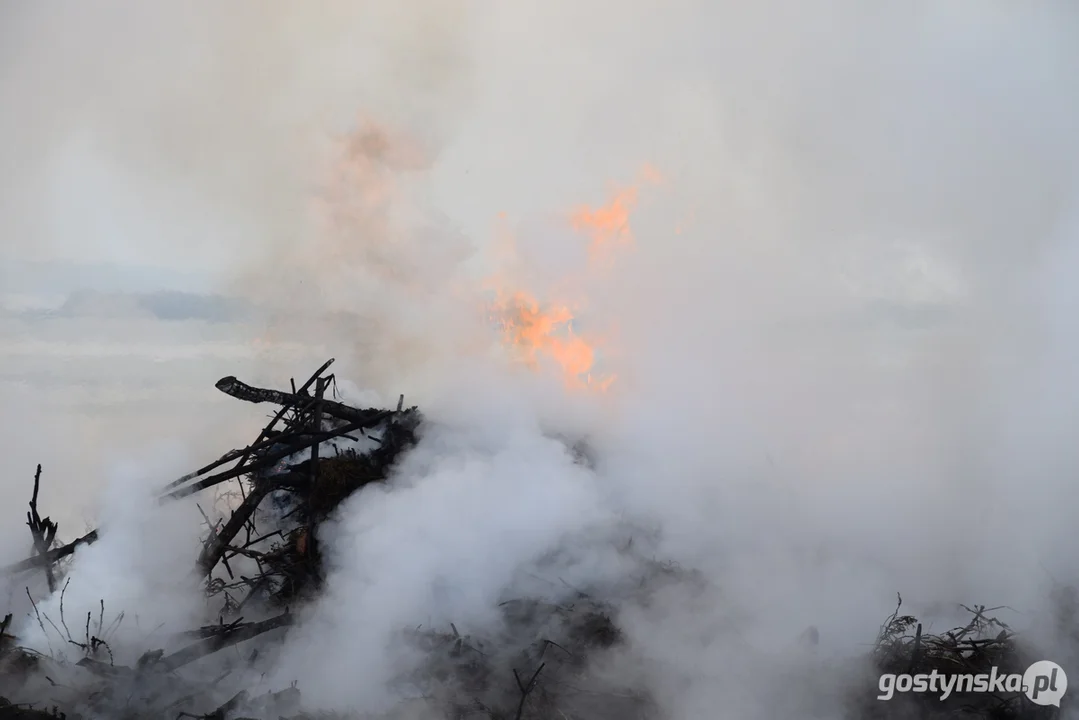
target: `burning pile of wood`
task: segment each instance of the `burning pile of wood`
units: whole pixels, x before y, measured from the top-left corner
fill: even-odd
[[[899,596],[895,611],[882,624],[871,656],[873,669],[882,674],[938,676],[941,683],[948,679],[956,681],[955,690],[942,700],[939,692],[900,694],[887,702],[866,698],[866,709],[862,717],[888,720],[899,717],[926,719],[967,717],[1000,720],[1044,720],[1056,716],[1057,708],[1032,704],[1019,689],[1009,688],[1002,692],[972,692],[958,684],[960,677],[1021,674],[1037,657],[1021,644],[1018,636],[1009,625],[991,614],[1004,608],[971,607],[961,606],[971,617],[965,625],[937,633],[926,632],[916,616],[901,614],[902,600]]]
[[[293,382],[289,392],[253,387],[228,376],[215,385],[224,393],[245,401],[280,406],[253,442],[165,486],[160,502],[178,499],[232,481],[241,497],[225,523],[207,521],[208,533],[194,566],[205,579],[207,598],[221,598],[219,623],[191,631],[176,651],[150,650],[131,668],[114,662],[104,621],[87,618],[85,637],[73,638],[63,617],[58,626],[34,608],[42,625],[82,651],[77,666],[106,684],[92,692],[79,692],[65,702],[59,686],[46,701],[33,704],[59,714],[81,713],[90,716],[171,717],[215,693],[195,691],[178,677],[176,670],[222,650],[293,623],[289,607],[313,596],[319,589],[323,571],[317,540],[319,526],[345,498],[368,483],[383,481],[400,453],[412,446],[421,417],[416,408],[404,408],[402,397],[395,409],[356,409],[333,398],[334,376],[326,374],[332,358],[299,387]],[[63,608],[62,563],[80,547],[98,541],[98,530],[56,547],[57,524],[37,511],[42,467],[37,468],[27,521],[33,538],[34,556],[3,569],[8,575],[37,569],[45,574],[50,593],[60,589]],[[4,641],[0,650],[0,718],[45,716],[45,711],[12,704],[6,698],[22,699],[23,691],[34,685],[35,674],[58,661],[17,647],[8,614],[1,627]],[[272,694],[256,702],[237,694],[208,717],[222,717],[233,709],[259,707],[280,714],[281,700],[295,696],[294,688],[283,696]],[[233,571],[238,558],[246,559],[258,572],[242,574]],[[366,449],[326,450],[337,440],[347,440]],[[244,610],[266,617],[245,623]],[[127,693],[127,701],[118,705],[119,694]]]
[[[0,649],[0,718],[83,717],[167,718],[308,717],[299,713],[299,688],[291,687],[255,697],[223,678],[243,670],[219,651],[246,643],[254,645],[242,666],[252,668],[260,652],[256,637],[273,642],[294,623],[294,609],[318,596],[324,572],[317,531],[345,499],[367,484],[384,481],[398,457],[413,445],[423,416],[400,398],[395,409],[355,408],[337,400],[330,359],[303,384],[283,391],[253,387],[231,376],[216,382],[219,390],[242,401],[277,405],[278,409],[253,442],[163,487],[160,499],[164,503],[212,488],[230,487],[232,513],[216,523],[203,513],[208,530],[195,564],[218,622],[172,637],[167,648],[150,649],[131,665],[117,663],[109,643],[116,625],[106,622],[103,604],[100,617],[88,616],[72,633],[64,616],[65,562],[78,548],[98,541],[98,530],[56,547],[57,524],[37,511],[41,469],[37,472],[27,520],[33,537],[34,556],[6,568],[5,573],[44,572],[50,593],[60,592],[60,618],[49,618],[29,597],[42,632],[77,650],[78,661],[68,661],[64,653],[45,655],[20,647],[9,631],[11,615],[3,621]],[[461,636],[453,625],[445,631],[420,627],[404,634],[403,643],[429,656],[422,671],[401,681],[422,690],[428,704],[451,709],[457,717],[522,719],[548,716],[571,691],[564,683],[569,677],[580,678],[590,653],[621,642],[612,608],[579,592],[571,602],[557,604],[526,600],[504,602],[504,633],[488,638]],[[588,689],[572,702],[617,709],[619,718],[646,717],[647,698],[631,689],[610,695]],[[194,669],[214,656],[221,661],[213,667],[224,674],[209,681]],[[585,463],[580,446],[568,448]]]
[[[279,605],[301,599],[318,588],[322,576],[316,529],[343,500],[364,485],[384,480],[399,454],[413,445],[420,416],[416,408],[403,408],[403,395],[395,410],[357,409],[326,397],[334,377],[323,377],[331,359],[303,385],[288,392],[251,387],[230,376],[218,381],[216,387],[226,394],[248,402],[277,404],[281,407],[250,446],[228,453],[217,461],[168,485],[162,499],[178,499],[241,477],[247,480],[240,485],[242,501],[222,527],[211,526],[197,565],[208,579],[220,565],[229,578],[210,581],[208,591],[225,595],[225,613],[239,612],[251,599],[261,596]],[[269,533],[260,532],[255,523],[256,513],[272,495],[291,508]],[[320,456],[323,446],[338,438],[375,445],[364,453],[351,448],[328,457]],[[236,577],[228,562],[238,556],[255,559],[260,571],[256,578]],[[267,551],[252,549],[275,537],[281,539]],[[309,452],[309,458],[292,464],[288,461]],[[232,468],[218,469],[234,461]]]
[[[315,717],[301,712],[300,688],[288,687],[252,694],[251,671],[258,675],[260,650],[271,654],[295,619],[294,609],[317,597],[325,576],[317,530],[347,498],[365,485],[384,481],[401,455],[415,444],[422,416],[415,407],[405,408],[403,396],[394,409],[354,408],[338,400],[329,360],[304,383],[284,391],[252,387],[231,376],[217,382],[217,389],[242,401],[279,406],[253,442],[164,487],[159,500],[167,502],[229,483],[234,496],[227,518],[214,522],[204,513],[207,532],[193,567],[203,581],[213,623],[160,641],[128,665],[118,662],[109,643],[124,614],[107,623],[104,606],[69,626],[64,610],[66,562],[81,547],[98,541],[98,530],[57,547],[58,524],[38,513],[41,467],[35,475],[27,519],[33,541],[33,556],[4,569],[7,574],[42,572],[50,593],[59,592],[59,618],[50,618],[30,597],[33,617],[43,634],[78,652],[74,661],[63,652],[43,654],[22,647],[12,633],[12,615],[0,621],[0,720],[51,718],[198,718],[211,719]],[[642,720],[663,717],[647,692],[596,672],[596,658],[624,642],[616,607],[570,587],[559,599],[515,598],[502,602],[502,623],[483,638],[460,633],[455,626],[442,629],[420,627],[403,633],[402,642],[427,659],[402,679],[423,709],[403,707],[381,717],[516,720],[547,718]],[[977,608],[970,626],[937,636],[925,634],[915,619],[897,611],[883,625],[869,665],[880,673],[980,672],[991,666],[1020,667],[1012,630]],[[963,696],[946,707],[922,702],[878,702],[859,692],[853,700],[854,717],[877,718],[968,716],[1003,718],[1041,718],[1046,713],[1017,697]],[[641,554],[630,542],[618,551],[632,554],[643,575],[630,583],[635,603],[647,607],[651,591],[671,581],[690,587],[703,582],[701,575]],[[587,448],[566,442],[578,462],[589,464]],[[220,653],[245,643],[242,653]]]

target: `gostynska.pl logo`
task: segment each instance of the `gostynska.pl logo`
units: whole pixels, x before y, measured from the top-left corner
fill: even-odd
[[[1000,673],[997,667],[992,667],[990,673],[945,675],[936,671],[920,674],[883,674],[879,680],[880,700],[891,700],[896,693],[936,693],[941,701],[945,700],[954,693],[990,693],[1021,692],[1036,705],[1045,706],[1051,705],[1059,707],[1061,698],[1067,690],[1067,677],[1061,666],[1051,661],[1043,660],[1031,664],[1024,673]]]

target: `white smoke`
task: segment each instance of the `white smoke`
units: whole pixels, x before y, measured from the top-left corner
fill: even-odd
[[[4,257],[87,255],[219,269],[222,287],[277,300],[280,339],[303,338],[363,389],[420,404],[433,425],[389,488],[367,489],[349,501],[326,535],[333,567],[325,594],[289,637],[276,681],[297,680],[314,704],[363,710],[388,702],[384,683],[397,666],[390,639],[401,627],[452,622],[473,630],[492,622],[493,606],[546,551],[568,545],[574,559],[547,573],[571,584],[620,573],[606,543],[579,539],[616,534],[626,519],[660,530],[657,555],[701,570],[714,586],[702,600],[673,589],[658,608],[628,610],[622,620],[651,688],[674,718],[701,717],[723,707],[736,717],[770,717],[823,695],[825,710],[839,716],[831,679],[777,698],[764,667],[795,683],[783,662],[806,625],[819,627],[823,653],[845,658],[863,651],[900,590],[917,611],[955,602],[1009,604],[1029,616],[1044,608],[1046,579],[1076,580],[1069,480],[1079,468],[1069,431],[1074,424],[1075,208],[1079,107],[1079,18],[1068,3],[922,2],[882,6],[838,0],[815,2],[447,3],[287,5],[80,6],[81,10],[6,9],[8,69],[0,82],[5,136],[24,140],[5,149]],[[600,204],[647,161],[664,173],[663,187],[644,189],[632,220],[636,242],[606,275],[585,276],[586,323],[612,330],[610,363],[619,380],[602,399],[567,397],[551,374],[535,377],[475,349],[486,328],[477,312],[476,267],[500,211],[516,222],[522,251],[545,282],[578,274],[581,237],[568,231],[563,213],[582,203]],[[389,168],[402,193],[327,238],[306,212],[333,151],[315,141],[323,131],[347,131],[361,112],[417,141],[429,162]],[[134,614],[168,578],[185,576],[195,553],[138,551],[118,538],[161,538],[161,528],[108,503],[116,534],[80,556],[71,580],[82,612],[100,596]],[[597,460],[594,472],[575,464],[551,432],[588,436]],[[155,609],[178,626],[191,615],[191,594],[172,592]],[[253,363],[239,370],[208,367],[193,393],[225,373],[271,375],[283,365]],[[141,577],[117,587],[103,579],[114,559]],[[212,445],[189,423],[195,451]]]

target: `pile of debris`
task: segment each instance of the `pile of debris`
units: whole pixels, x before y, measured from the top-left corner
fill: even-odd
[[[170,648],[150,649],[131,665],[118,664],[109,643],[117,622],[106,623],[103,604],[99,617],[87,617],[81,636],[73,636],[63,615],[65,561],[81,547],[98,541],[98,530],[56,547],[57,523],[40,517],[37,506],[41,473],[39,465],[27,519],[34,541],[34,556],[3,569],[8,574],[37,570],[45,574],[50,593],[60,592],[59,623],[32,605],[42,631],[77,649],[82,658],[70,663],[62,654],[46,656],[21,647],[9,633],[10,614],[0,628],[0,718],[162,718],[309,717],[300,713],[299,689],[293,686],[254,697],[227,679],[254,667],[260,652],[256,642],[243,668],[230,659],[213,665],[218,676],[207,679],[205,671],[187,676],[178,671],[256,637],[277,641],[295,619],[294,609],[317,597],[325,576],[317,531],[347,497],[370,483],[384,482],[398,458],[415,444],[422,416],[415,407],[405,408],[402,396],[394,409],[354,408],[337,399],[335,376],[326,374],[332,358],[301,385],[283,391],[254,387],[230,376],[217,381],[217,389],[239,400],[280,406],[253,442],[165,486],[159,499],[165,503],[216,487],[232,497],[230,515],[216,522],[203,512],[208,531],[195,564],[218,622],[173,637]],[[527,600],[503,602],[504,631],[500,637],[481,638],[461,636],[453,625],[445,631],[419,628],[406,633],[405,642],[429,657],[422,671],[402,680],[421,695],[424,705],[451,711],[456,718],[548,718],[573,691],[566,678],[581,678],[590,654],[621,642],[612,608],[578,592],[573,602],[556,604]],[[590,690],[571,700],[575,706],[603,706],[607,717],[644,718],[650,706],[643,694],[623,689],[610,696]]]
[[[1042,659],[1022,642],[1018,634],[1005,622],[989,614],[1005,607],[959,606],[971,616],[967,624],[936,634],[924,632],[922,623],[914,616],[901,614],[902,600],[900,595],[895,611],[882,624],[871,655],[873,669],[879,676],[923,676],[935,683],[928,692],[893,692],[887,703],[879,700],[888,690],[880,684],[873,691],[873,697],[864,696],[860,718],[891,720],[905,719],[930,720],[949,718],[985,718],[991,720],[1046,720],[1060,716],[1058,707],[1033,704],[1022,689],[1010,682],[1001,692],[999,687],[989,687],[987,691],[975,686],[977,676],[987,679],[1021,676],[1033,662]]]
[[[61,653],[41,654],[18,645],[10,613],[0,623],[0,720],[107,718],[236,720],[240,718],[314,718],[302,710],[300,689],[292,686],[251,694],[251,678],[267,667],[259,652],[271,656],[294,621],[294,610],[320,595],[325,573],[318,529],[344,501],[366,485],[386,481],[398,459],[416,443],[423,417],[415,407],[405,408],[403,396],[393,409],[351,407],[338,399],[329,360],[304,383],[284,391],[252,387],[233,377],[222,378],[216,389],[242,401],[279,406],[253,442],[164,487],[159,498],[165,503],[212,488],[227,489],[230,512],[218,522],[203,514],[208,529],[194,566],[205,586],[211,624],[172,637],[123,665],[109,644],[124,614],[107,623],[103,608],[80,619],[73,634],[64,615],[65,565],[80,547],[98,541],[98,530],[57,547],[58,524],[39,515],[40,465],[35,476],[27,521],[33,540],[34,556],[2,570],[7,574],[42,572],[50,594],[59,592],[59,618],[51,618],[31,600],[33,618],[43,633],[78,651],[76,662]],[[645,720],[663,717],[649,693],[598,672],[604,652],[625,645],[616,607],[572,587],[555,599],[528,597],[507,600],[500,605],[502,623],[483,637],[459,633],[457,628],[417,628],[403,633],[403,642],[425,660],[401,677],[402,696],[415,695],[419,709],[406,704],[379,718],[434,717],[462,720],[515,720],[555,718]],[[923,634],[921,623],[897,609],[882,627],[868,665],[877,673],[953,675],[996,671],[1022,673],[1029,662],[1011,629],[978,606],[969,625],[938,635]],[[956,693],[944,703],[934,696],[909,693],[881,703],[874,676],[872,686],[852,699],[853,717],[877,719],[967,717],[1019,720],[1042,720],[1056,710],[1031,704],[1021,693]],[[646,576],[632,581],[638,606],[648,605],[648,594],[667,582],[693,587],[703,582],[701,575],[638,553],[629,543],[626,547]],[[587,447],[566,440],[567,449],[582,465],[591,462]],[[244,653],[221,653],[245,642]]]

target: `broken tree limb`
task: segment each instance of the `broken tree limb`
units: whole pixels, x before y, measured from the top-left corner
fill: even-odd
[[[162,491],[168,491],[235,459],[240,458],[237,467],[243,466],[251,453],[259,449],[272,445],[274,441],[270,437],[278,423],[293,406],[289,404],[285,404],[280,408],[253,443],[245,448],[231,451],[218,460],[167,485]],[[310,386],[321,379],[321,374],[332,365],[335,359],[330,357],[299,389],[296,394],[305,393]]]
[[[246,550],[230,546],[232,540],[252,517],[260,504],[268,494],[278,489],[295,487],[309,482],[309,477],[302,474],[289,472],[258,482],[239,507],[234,510],[229,520],[220,531],[212,532],[206,542],[198,560],[198,568],[207,576],[229,551],[243,554]]]
[[[78,661],[76,665],[85,669],[99,677],[106,678],[129,677],[135,674],[134,670],[125,666],[117,666],[102,662],[89,657],[85,657]]]
[[[546,665],[546,663],[542,663],[537,669],[527,683],[523,683],[516,669],[513,670],[515,680],[521,695],[517,710],[515,716],[515,720],[521,720],[528,697],[533,690],[535,689],[539,675]]]
[[[47,560],[49,551],[55,538],[58,527],[49,517],[42,519],[39,514],[37,506],[42,468],[41,464],[38,464],[35,473],[32,497],[29,504],[30,509],[27,514],[27,524],[32,534],[34,546],[39,557],[46,558],[43,562],[50,594],[56,590],[56,583],[51,562]]]
[[[98,540],[98,531],[94,530],[86,535],[66,545],[48,551],[47,555],[38,555],[10,565],[0,570],[0,573],[9,574],[36,568],[54,563],[74,553],[79,546],[92,544]]]
[[[289,445],[292,438],[287,438],[280,435],[275,436],[255,443],[244,448],[231,450],[216,461],[182,477],[168,484],[161,492],[166,492],[182,485],[187,482],[198,478],[211,470],[238,459],[241,461],[232,469],[236,470],[242,468],[248,456],[252,453],[278,445]],[[294,439],[299,439],[299,434]]]
[[[298,392],[294,394],[270,389],[258,388],[245,384],[233,376],[220,379],[216,384],[217,389],[235,398],[257,404],[268,402],[273,404],[294,406],[306,403],[313,399],[309,394]],[[322,411],[324,415],[350,422],[361,422],[371,424],[380,420],[394,411],[371,409],[356,409],[339,402],[323,399],[322,404]]]
[[[322,431],[324,396],[327,383],[322,377],[316,382],[316,400],[311,423],[312,432],[318,432]],[[306,520],[307,526],[305,537],[307,538],[308,550],[312,555],[317,557],[317,534],[315,530],[315,520],[309,511]],[[320,466],[319,459],[319,445],[312,446],[310,463],[311,487],[318,487]]]
[[[263,456],[260,460],[244,466],[239,466],[208,477],[190,485],[175,489],[159,498],[163,501],[182,498],[234,478],[259,470],[271,468],[283,459],[319,444],[361,429],[376,425],[395,413],[392,411],[380,411],[362,420],[357,420],[334,430],[310,436],[289,445],[283,450]]]
[[[216,636],[225,633],[231,632],[243,624],[244,617],[242,616],[226,624],[222,618],[217,624],[204,626],[194,630],[184,631],[176,634],[173,638],[180,639],[204,639]]]
[[[311,423],[311,429],[313,433],[318,433],[322,432],[322,409],[324,401],[324,395],[326,384],[322,378],[319,378],[316,384],[316,390],[314,406],[314,410]],[[316,484],[318,479],[319,459],[319,444],[315,444],[311,449],[311,470],[312,484]]]
[[[232,540],[251,518],[266,495],[270,492],[271,488],[264,484],[258,484],[247,496],[240,506],[236,508],[229,520],[219,532],[211,533],[198,559],[198,567],[203,575],[208,575],[227,552]]]
[[[249,696],[247,690],[242,690],[229,700],[210,713],[204,716],[190,716],[193,717],[198,717],[202,720],[226,720],[227,717],[248,702]]]
[[[262,621],[236,626],[230,631],[218,634],[192,644],[160,660],[158,667],[169,672],[223,649],[276,629],[289,626],[294,622],[294,615],[287,611],[281,615]]]

